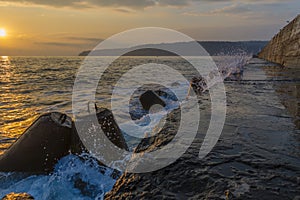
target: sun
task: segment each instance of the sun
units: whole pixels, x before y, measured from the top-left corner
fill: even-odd
[[[0,37],[5,37],[6,36],[6,32],[5,29],[0,29]]]

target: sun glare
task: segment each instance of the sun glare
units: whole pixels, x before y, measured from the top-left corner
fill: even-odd
[[[6,32],[5,29],[0,29],[0,37],[5,37],[6,36]]]

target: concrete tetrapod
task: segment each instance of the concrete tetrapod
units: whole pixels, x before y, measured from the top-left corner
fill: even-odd
[[[20,137],[0,158],[0,171],[6,172],[10,171],[31,172],[40,172],[40,173],[52,171],[57,161],[62,157],[68,154],[69,150],[72,132],[72,122],[71,118],[64,114],[56,112],[41,115]]]

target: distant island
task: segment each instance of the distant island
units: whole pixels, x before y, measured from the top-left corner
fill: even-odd
[[[256,55],[267,45],[268,41],[240,41],[236,42],[222,41],[197,41],[211,56],[216,56],[225,54],[226,55],[232,55],[243,52],[249,55]],[[190,42],[182,42],[178,43],[170,43],[154,44],[142,45],[129,48],[125,49],[120,48],[118,49],[111,49],[97,50],[93,51],[93,55],[110,56],[120,55],[129,56],[174,56],[175,54],[171,52],[166,51],[159,49],[162,48],[175,49],[175,48],[179,49],[187,46]],[[92,51],[90,50],[84,51],[79,54],[79,56],[87,56]],[[192,50],[189,52],[185,52],[186,56],[195,56]]]

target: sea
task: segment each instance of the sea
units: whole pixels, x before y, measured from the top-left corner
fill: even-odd
[[[4,154],[6,149],[16,141],[20,136],[32,123],[39,115],[49,112],[62,112],[73,118],[72,105],[72,94],[75,80],[79,69],[85,61],[85,57],[73,56],[75,57],[29,57],[1,56],[0,61],[0,106],[1,110],[0,115],[0,154]],[[54,171],[48,175],[34,174],[26,174],[14,172],[6,173],[0,171],[0,198],[9,193],[14,192],[16,193],[23,192],[29,193],[37,199],[103,199],[106,192],[110,191],[117,180],[112,176],[113,170],[109,168],[101,166],[88,159],[82,159],[81,157],[70,154],[58,161]],[[126,57],[117,60],[111,65],[110,69],[105,71],[102,82],[98,84],[95,101],[102,107],[106,107],[110,108],[110,97],[114,82],[118,79],[127,71],[138,65],[150,63],[157,63],[167,65],[180,70],[183,75],[189,79],[195,76],[196,72],[191,69],[189,64],[181,59],[170,57]],[[247,59],[239,57],[232,59],[216,57],[214,60],[218,68],[229,71],[239,65]],[[174,85],[176,85],[179,93],[186,94],[186,90],[181,89],[188,87],[189,82],[179,82],[174,79]],[[171,111],[178,106],[175,100],[171,98],[165,97],[164,100],[168,103],[167,111]],[[137,145],[139,141],[133,141],[126,138],[131,150]],[[155,115],[155,123],[161,119],[161,115]],[[294,119],[298,119],[299,112],[296,114]],[[135,114],[146,114],[141,111]],[[234,89],[226,92],[234,93]],[[81,109],[88,109],[88,104],[87,107]],[[104,60],[109,58],[100,58]]]
[[[0,105],[1,109],[0,118],[0,154],[4,153],[32,123],[40,114],[51,112],[62,112],[73,118],[72,109],[72,95],[74,83],[77,74],[80,67],[86,62],[84,57],[14,57],[2,56],[0,59],[0,97],[1,101]],[[11,192],[26,192],[38,199],[102,199],[106,192],[110,191],[116,180],[112,178],[112,169],[99,166],[97,164],[91,165],[91,160],[87,159],[84,161],[77,156],[69,155],[59,161],[53,173],[46,175],[31,175],[19,173],[0,173],[0,197]],[[180,59],[169,57],[128,57],[116,60],[110,67],[107,76],[103,75],[105,84],[100,81],[96,97],[97,102],[102,107],[109,107],[112,84],[124,73],[135,66],[150,63],[158,63],[173,66],[181,68],[184,74],[193,76],[188,68],[187,64]],[[127,141],[131,150],[139,141]],[[168,108],[170,110],[174,109],[176,105],[169,101]],[[78,182],[78,178],[86,184],[83,190]],[[156,114],[156,118],[152,118],[154,122],[158,122],[162,116]],[[100,62],[112,59],[103,57],[97,60]],[[82,109],[88,109],[88,104],[87,106]]]

